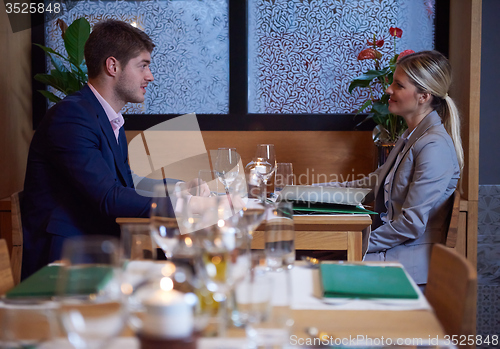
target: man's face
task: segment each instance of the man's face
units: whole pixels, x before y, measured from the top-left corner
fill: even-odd
[[[123,67],[120,70],[115,87],[115,92],[117,97],[126,104],[127,102],[136,103],[142,103],[145,98],[146,88],[149,82],[152,82],[154,79],[149,67],[151,60],[151,56],[149,52],[143,50],[139,55],[132,59]]]

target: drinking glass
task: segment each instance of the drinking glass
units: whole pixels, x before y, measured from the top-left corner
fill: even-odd
[[[233,181],[238,177],[240,157],[235,148],[218,148],[217,156],[214,168],[219,179],[223,185],[225,189],[226,195],[230,205],[233,215],[235,212],[230,194],[229,188]]]
[[[217,152],[217,156],[214,168],[216,172],[217,176],[226,190],[238,176],[239,170],[240,155],[237,153],[235,148],[219,148]]]
[[[295,236],[293,218],[293,203],[282,201],[275,204],[270,213],[267,217],[265,235],[265,250],[268,266],[274,270],[288,269],[292,268],[295,258]]]
[[[138,224],[130,223],[121,225],[121,238],[120,240],[123,253],[123,257],[125,261],[146,260],[156,260],[156,254],[157,246],[151,236],[151,230],[149,225],[145,224]]]
[[[199,184],[206,183],[210,191],[210,193],[209,197],[213,197],[217,196],[219,192],[218,187],[218,183],[219,183],[217,174],[215,171],[211,170],[200,170],[199,173],[198,178]],[[196,195],[201,196],[200,190],[202,186],[198,185],[200,186],[197,186],[197,191]]]
[[[274,172],[276,168],[276,160],[275,149],[273,144],[259,144],[256,151],[255,158],[263,160],[258,162],[255,167],[258,172],[262,174],[265,185],[267,188],[268,181]]]
[[[69,341],[75,348],[90,349],[106,348],[111,339],[119,335],[123,329],[126,319],[126,310],[124,304],[124,295],[122,291],[126,290],[126,286],[122,282],[122,275],[120,265],[119,241],[114,237],[93,235],[79,237],[66,240],[63,246],[62,259],[57,286],[57,299],[60,304],[58,315]]]
[[[52,301],[42,301],[21,299],[19,300],[4,300],[0,305],[0,347],[12,349],[35,348],[42,345],[47,344],[57,336],[59,331],[56,321],[56,314],[57,304]]]
[[[201,249],[201,254],[196,263],[197,274],[201,277],[209,291],[213,293],[213,299],[219,304],[218,308],[219,334],[223,336],[227,323],[226,300],[230,297],[234,285],[244,278],[250,264],[250,241],[246,231],[238,227],[239,216],[230,214],[223,198],[215,198],[214,205],[206,210],[200,219],[200,229],[196,233]]]
[[[292,163],[277,163],[276,171],[275,176],[275,185],[274,192],[277,197],[286,185],[293,185],[293,170]]]
[[[239,320],[246,324],[246,332],[249,343],[249,348],[281,348],[286,346],[289,342],[290,329],[293,324],[290,311],[291,289],[290,270],[273,271],[267,263],[268,261],[265,255],[259,250],[256,255],[252,253],[252,267],[244,280],[236,287],[236,298],[239,311]]]
[[[167,258],[171,258],[172,252],[178,243],[180,232],[178,221],[171,216],[171,209],[169,206],[169,200],[166,200],[166,188],[162,185],[157,185],[154,189],[154,194],[153,201],[151,206],[150,215],[151,235],[156,244],[163,250]],[[183,200],[181,196],[178,200]]]

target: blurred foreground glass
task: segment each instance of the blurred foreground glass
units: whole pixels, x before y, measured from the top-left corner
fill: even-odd
[[[276,203],[267,216],[265,235],[265,252],[268,266],[273,269],[278,270],[285,268],[286,269],[292,268],[295,260],[295,236],[293,218],[293,205],[289,202],[282,201]]]
[[[18,348],[34,348],[50,341],[60,334],[56,319],[56,315],[57,303],[50,301],[11,300],[7,301],[4,300],[4,303],[0,303],[0,348],[7,348],[11,349]]]
[[[274,271],[269,267],[265,254],[260,251],[253,251],[252,256],[252,267],[242,282],[237,285],[235,295],[237,312],[233,312],[233,320],[237,320],[246,325],[246,332],[250,348],[280,348],[289,343],[290,330],[293,323],[290,310],[290,299],[291,295],[290,280],[290,274],[288,270]]]
[[[200,243],[201,255],[197,260],[196,267],[196,274],[201,277],[208,290],[213,293],[213,298],[218,304],[218,314],[213,320],[218,322],[219,327],[218,336],[224,336],[227,323],[226,301],[230,296],[235,284],[244,278],[250,265],[250,239],[246,229],[242,229],[237,225],[240,217],[237,213],[232,215],[224,196],[214,199],[214,204],[205,211],[200,220],[202,229],[197,231],[196,238]]]
[[[294,184],[293,177],[293,170],[292,163],[277,163],[276,171],[275,176],[275,185],[274,192],[277,196],[282,191],[285,186]]]
[[[120,241],[122,246],[123,258],[128,261],[137,260],[156,260],[156,252],[157,246],[151,236],[150,226],[147,224],[134,224],[130,223],[121,225],[121,237]]]
[[[119,241],[115,238],[107,236],[82,236],[66,240],[63,247],[62,256],[62,264],[58,278],[57,289],[57,299],[61,305],[58,311],[58,316],[70,342],[75,348],[96,349],[105,348],[110,340],[120,334],[123,329],[126,319],[126,311],[123,305],[124,297],[122,290],[122,278],[119,248]]]
[[[170,200],[166,200],[166,187],[163,185],[157,185],[154,189],[154,194],[153,201],[151,205],[150,215],[151,235],[154,241],[164,252],[167,258],[171,258],[172,253],[179,241],[180,230],[179,229],[178,220],[174,217],[172,217],[172,213],[169,204]],[[178,200],[182,200],[181,195]]]

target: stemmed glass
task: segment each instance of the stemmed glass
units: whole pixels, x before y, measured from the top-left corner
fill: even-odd
[[[239,171],[239,167],[240,157],[235,148],[219,148],[217,152],[217,156],[214,168],[219,179],[223,185],[225,189],[226,194],[230,204],[233,215],[234,213],[234,209],[230,195],[229,188],[232,183],[238,177]]]
[[[228,208],[223,198],[214,198],[214,204],[205,211],[200,219],[200,225],[201,229],[197,231],[197,239],[200,243],[202,252],[196,263],[197,274],[201,277],[209,291],[213,292],[213,298],[219,305],[220,334],[223,335],[227,323],[226,300],[231,294],[233,288],[236,283],[243,279],[250,265],[250,242],[248,235],[244,229],[240,229],[237,225],[239,217],[228,212]]]
[[[255,157],[262,160],[257,162],[255,168],[263,177],[264,183],[267,189],[268,181],[275,171],[277,162],[276,161],[275,149],[273,144],[258,144],[256,152]]]
[[[59,302],[58,316],[70,342],[76,349],[98,349],[106,347],[109,341],[120,334],[126,321],[127,314],[124,304],[124,291],[120,261],[120,251],[118,239],[112,237],[92,235],[69,239],[64,243],[62,255],[62,265],[59,273],[57,287],[57,298]]]

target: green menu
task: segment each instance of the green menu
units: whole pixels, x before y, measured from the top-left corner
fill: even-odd
[[[7,298],[49,298],[57,294],[58,280],[61,273],[61,266],[51,265],[53,266],[46,266],[35,273],[23,281],[5,294]],[[104,287],[113,276],[113,271],[111,267],[107,266],[91,266],[87,267],[80,267],[68,269],[68,274],[66,288],[66,294],[73,295],[82,295],[96,293]]]
[[[319,203],[301,202],[296,201],[292,201],[294,211],[298,213],[308,213],[329,214],[333,213],[342,214],[377,214],[377,213],[366,209],[360,206],[349,205],[341,204]]]
[[[324,263],[320,265],[320,270],[324,297],[355,298],[388,298],[417,299],[418,295],[404,271],[401,267],[391,266],[376,266],[349,264],[328,264]]]

